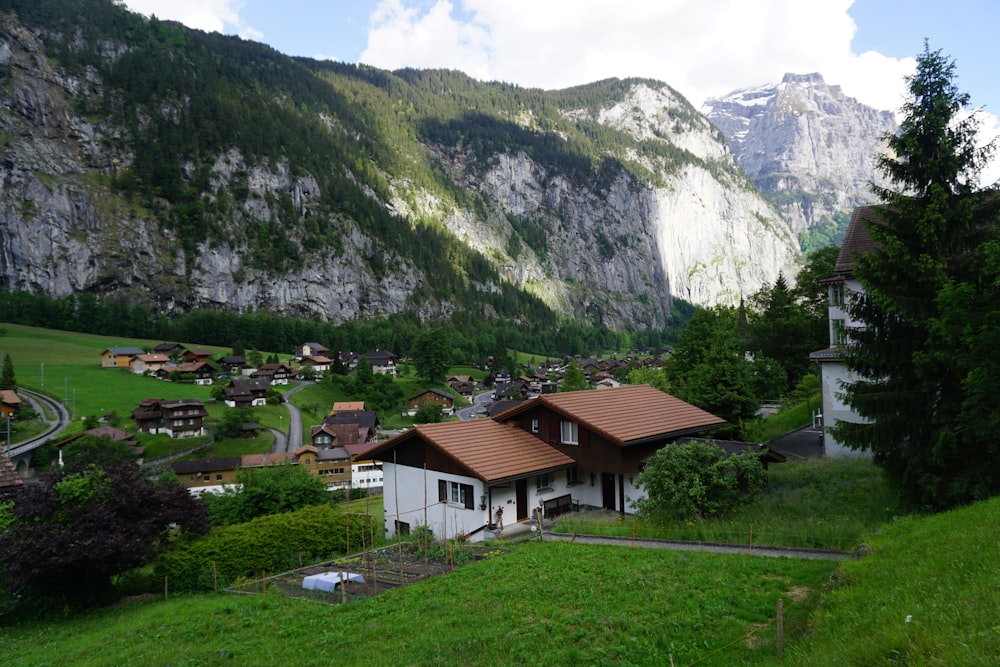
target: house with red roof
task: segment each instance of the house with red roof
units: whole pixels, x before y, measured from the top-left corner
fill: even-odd
[[[550,514],[581,505],[608,509],[624,514],[632,511],[630,502],[644,495],[634,480],[648,457],[681,437],[696,435],[726,424],[722,419],[646,384],[601,390],[548,394],[518,404],[492,418],[417,426],[376,446],[367,456],[382,461],[387,535],[408,531],[418,525],[427,525],[437,538],[452,538],[461,533],[476,541],[488,538],[499,507],[506,522],[527,520],[536,507]]]

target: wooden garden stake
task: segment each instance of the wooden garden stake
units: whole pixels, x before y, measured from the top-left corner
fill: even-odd
[[[783,599],[779,598],[777,601],[776,622],[777,638],[777,655],[780,660],[783,656]]]

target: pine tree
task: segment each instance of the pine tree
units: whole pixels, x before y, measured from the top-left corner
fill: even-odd
[[[3,358],[2,372],[0,372],[0,390],[15,390],[17,385],[12,359],[11,355],[5,354]]]
[[[996,198],[976,190],[977,177],[994,146],[976,147],[978,117],[962,115],[970,100],[954,84],[954,62],[927,47],[917,59],[917,72],[908,79],[909,96],[899,134],[887,137],[889,152],[876,162],[891,187],[871,186],[880,200],[873,222],[867,225],[875,249],[857,258],[853,271],[865,291],[847,304],[853,319],[865,323],[865,328],[851,331],[844,361],[859,379],[845,386],[845,399],[865,423],[840,422],[832,428],[835,436],[851,448],[870,451],[911,502],[947,507],[1000,492],[1000,449],[993,430],[983,430],[995,417],[983,420],[984,408],[991,416],[996,380],[980,377],[981,360],[992,355],[992,348],[982,347],[991,334],[976,335],[970,312],[996,306],[997,253],[997,202]]]

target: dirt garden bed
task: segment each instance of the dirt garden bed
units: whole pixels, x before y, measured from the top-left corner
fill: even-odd
[[[466,564],[501,555],[510,548],[478,544],[434,542],[425,549],[414,543],[402,543],[320,563],[230,587],[225,591],[240,594],[265,594],[279,590],[282,595],[313,600],[329,604],[339,604],[369,597],[435,576],[448,573]],[[307,576],[330,573],[333,580],[339,579],[338,572],[363,575],[364,581],[347,581],[342,584],[338,583],[334,591],[310,590],[303,588],[303,582]]]

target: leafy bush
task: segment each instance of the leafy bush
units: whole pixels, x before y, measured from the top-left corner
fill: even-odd
[[[322,504],[330,499],[324,482],[301,467],[285,464],[280,465],[241,469],[236,476],[236,484],[227,488],[222,494],[208,493],[202,497],[209,509],[209,516],[213,525],[225,525],[245,522],[261,516],[294,511],[307,506]]]
[[[155,572],[159,578],[167,576],[171,590],[211,590],[214,585],[213,577],[217,578],[218,584],[224,586],[239,578],[260,576],[262,572],[279,572],[358,549],[370,541],[373,528],[370,517],[340,512],[329,506],[321,505],[283,514],[261,517],[246,523],[215,528],[208,535],[187,543],[170,552],[162,554],[155,564]]]
[[[728,512],[763,490],[766,482],[766,475],[758,452],[751,451],[729,456],[719,446],[700,441],[670,445],[661,449],[653,455],[637,478],[637,485],[646,489],[647,496],[634,503],[640,512],[646,514],[660,509],[683,518],[704,518]]]

